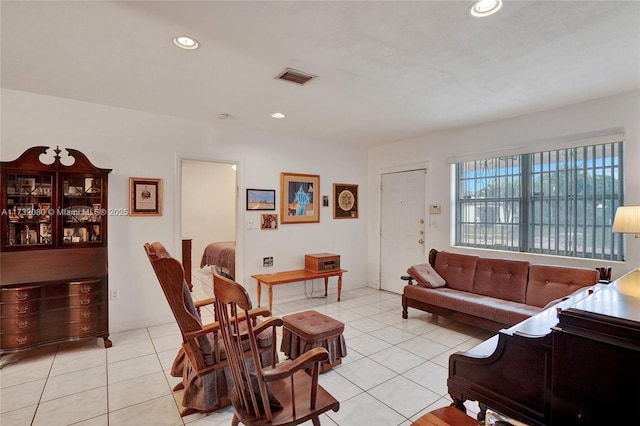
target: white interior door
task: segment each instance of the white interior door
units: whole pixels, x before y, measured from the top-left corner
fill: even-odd
[[[410,171],[386,174],[382,174],[381,199],[381,289],[397,293],[401,293],[406,282],[400,279],[400,275],[405,275],[408,267],[425,261],[425,234],[425,169]]]

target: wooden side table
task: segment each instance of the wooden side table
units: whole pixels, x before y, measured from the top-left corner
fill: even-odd
[[[346,269],[337,269],[324,272],[313,272],[302,269],[300,270],[285,271],[271,274],[264,274],[252,275],[252,278],[256,279],[257,283],[257,300],[258,306],[261,306],[261,284],[268,286],[268,298],[269,310],[272,311],[273,292],[272,287],[276,285],[286,284],[321,278],[324,278],[325,292],[325,298],[328,293],[328,281],[329,277],[338,276],[338,281],[337,285],[338,291],[337,300],[340,301],[342,285],[342,274],[348,272]]]

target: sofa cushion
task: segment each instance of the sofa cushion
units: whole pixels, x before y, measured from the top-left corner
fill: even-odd
[[[433,268],[429,263],[414,265],[407,269],[407,273],[416,280],[417,284],[423,287],[436,288],[445,286],[446,282]]]
[[[525,261],[500,259],[479,258],[477,262],[475,277],[473,285],[473,292],[479,294],[515,302],[525,303],[525,299],[529,269],[529,262]]]
[[[409,298],[433,305],[501,323],[510,326],[514,325],[536,314],[543,309],[537,307],[468,292],[447,288],[429,289],[416,286],[405,286],[404,291],[405,296]]]
[[[594,269],[563,267],[565,266],[539,265],[530,265],[529,278],[526,295],[526,303],[533,306],[544,307],[551,301],[568,295],[580,288],[597,284],[599,279],[599,272]]]
[[[442,251],[437,253],[435,270],[446,282],[448,287],[459,290],[471,292],[472,290],[478,256],[468,255]]]

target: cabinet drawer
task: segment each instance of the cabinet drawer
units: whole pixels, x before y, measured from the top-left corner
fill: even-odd
[[[28,315],[33,314],[38,312],[40,308],[40,300],[34,300],[32,301],[16,303],[4,303],[0,304],[0,314],[3,318],[10,317],[15,317]]]
[[[40,298],[41,292],[41,286],[23,286],[21,287],[2,288],[0,295],[0,301],[7,303],[11,303],[35,300],[36,299]]]
[[[103,314],[103,304],[96,304],[80,308],[70,309],[69,314],[69,322],[89,322],[94,321],[97,319],[102,318]]]
[[[95,305],[93,304],[101,303],[103,295],[100,291],[99,293],[92,293],[77,295],[71,295],[69,298],[69,307],[74,308]]]
[[[83,337],[95,334],[103,329],[99,321],[92,321],[94,322],[77,323],[73,323],[69,325],[69,333],[71,337]]]
[[[69,284],[69,295],[81,295],[91,293],[98,291],[102,291],[103,287],[102,282],[96,278],[92,280],[86,280],[71,282]]]
[[[30,347],[39,343],[39,331],[35,330],[34,331],[18,333],[9,333],[0,335],[2,349],[14,349]]]
[[[12,317],[2,318],[0,322],[1,326],[0,328],[1,332],[5,334],[10,333],[22,333],[38,329],[39,323],[39,315],[29,315]]]

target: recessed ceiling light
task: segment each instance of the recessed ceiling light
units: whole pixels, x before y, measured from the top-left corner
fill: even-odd
[[[477,17],[485,17],[493,14],[497,12],[502,6],[502,0],[477,0],[472,6],[470,10],[471,15]]]
[[[286,117],[286,115],[282,113],[278,112],[276,112],[271,114],[271,117],[275,119],[282,119]]]
[[[196,39],[186,36],[177,36],[173,38],[173,43],[178,47],[188,50],[194,50],[198,48],[199,48],[199,43]]]

